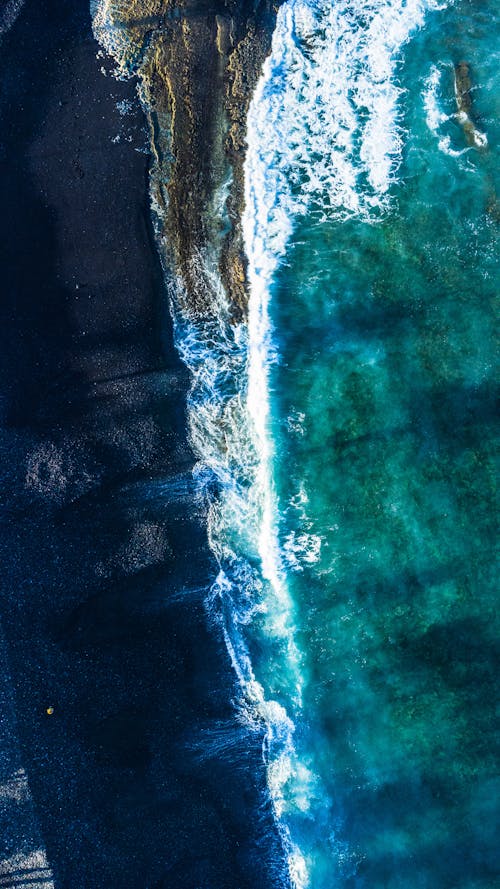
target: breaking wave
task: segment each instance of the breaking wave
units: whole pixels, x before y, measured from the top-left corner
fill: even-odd
[[[456,121],[469,131],[472,144],[477,148],[485,148],[487,144],[487,137],[473,125],[468,115],[462,111],[457,112],[456,107],[448,113],[443,110],[442,87],[443,76],[447,68],[451,78],[453,67],[451,63],[441,68],[434,64],[425,82],[422,96],[426,115],[426,123],[432,134],[437,138],[439,150],[448,156],[457,158],[469,151],[469,147],[453,148],[450,134],[443,131],[447,124]]]
[[[245,167],[245,206],[243,225],[250,290],[248,329],[248,378],[247,403],[257,445],[264,505],[258,539],[262,570],[278,600],[286,597],[286,577],[283,572],[283,559],[293,571],[317,560],[322,540],[316,536],[288,537],[281,548],[278,538],[278,507],[272,485],[272,440],[270,429],[269,374],[275,351],[270,313],[272,285],[298,218],[306,214],[320,221],[325,218],[375,220],[391,206],[390,188],[396,177],[403,144],[400,111],[401,88],[397,81],[397,68],[402,47],[415,29],[423,24],[425,12],[433,4],[419,0],[376,0],[332,3],[328,0],[287,0],[278,13],[271,54],[266,62],[251,104],[247,122],[247,153]],[[306,818],[313,808],[314,818],[331,804],[304,760],[294,750],[288,757],[289,773],[279,788],[287,788],[296,805],[275,804],[276,816],[292,826],[288,832],[290,876],[297,889],[309,885],[316,843],[300,844],[300,825],[294,831],[299,799]],[[288,613],[293,615],[293,603],[288,601]]]
[[[211,317],[198,320],[188,316],[182,282],[170,281],[170,292],[177,349],[193,376],[188,408],[191,440],[198,462],[195,475],[209,502],[209,536],[220,570],[207,602],[208,613],[222,625],[227,648],[242,691],[238,707],[239,719],[250,729],[263,733],[263,754],[275,815],[286,852],[291,882],[298,889],[308,886],[315,842],[301,843],[301,823],[315,823],[319,809],[331,806],[311,767],[311,757],[299,755],[294,738],[301,715],[304,680],[295,634],[295,612],[286,574],[318,560],[322,540],[311,534],[279,541],[280,506],[274,489],[269,372],[276,355],[269,309],[273,280],[299,217],[307,213],[320,220],[327,217],[375,220],[391,206],[391,186],[396,178],[403,142],[400,114],[401,88],[396,78],[401,51],[414,29],[421,26],[433,0],[358,0],[334,3],[329,0],[287,0],[279,10],[271,51],[252,101],[248,115],[243,227],[250,289],[248,319],[234,324],[218,273],[216,257],[200,254],[191,260],[213,295]],[[122,49],[131,50],[124,30],[115,29],[108,0],[92,1],[95,37],[117,59],[119,76],[127,73]]]

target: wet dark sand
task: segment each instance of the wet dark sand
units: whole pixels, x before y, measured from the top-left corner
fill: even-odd
[[[30,0],[2,45],[2,90],[0,104],[1,233],[2,269],[1,326],[2,595],[0,617],[11,680],[6,683],[18,723],[7,706],[2,710],[3,731],[17,736],[42,837],[57,889],[143,889],[181,887],[216,889],[280,885],[280,855],[265,793],[259,736],[251,741],[237,728],[231,704],[233,678],[219,632],[208,624],[203,601],[216,569],[206,543],[204,504],[198,503],[191,476],[193,461],[185,430],[186,373],[174,351],[161,273],[152,238],[147,201],[147,155],[137,150],[146,144],[142,114],[136,102],[134,85],[103,76],[91,32],[87,0],[58,5],[48,0]],[[18,804],[5,807],[5,841],[0,860],[30,843]],[[115,103],[125,99],[135,103],[131,112],[121,116]]]

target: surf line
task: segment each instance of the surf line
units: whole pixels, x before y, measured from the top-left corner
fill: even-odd
[[[263,752],[269,791],[293,886],[303,889],[310,883],[311,853],[298,848],[301,819],[310,817],[318,795],[315,777],[296,751],[295,724],[301,720],[303,685],[300,650],[296,647],[294,605],[288,588],[286,566],[279,539],[279,505],[273,482],[273,443],[271,425],[270,376],[274,355],[270,308],[273,279],[284,255],[298,215],[308,212],[313,202],[324,214],[341,219],[350,215],[369,219],[385,206],[401,144],[397,118],[398,86],[394,83],[395,55],[415,27],[422,23],[426,0],[355,0],[350,4],[328,0],[285,0],[278,13],[271,51],[253,96],[247,119],[247,149],[245,163],[245,208],[242,221],[248,265],[249,299],[248,320],[231,325],[226,297],[212,257],[199,253],[192,261],[200,266],[200,279],[210,283],[212,316],[199,322],[183,310],[182,283],[170,275],[169,286],[177,350],[193,375],[188,407],[191,442],[198,461],[197,474],[201,491],[206,478],[216,478],[218,491],[209,508],[209,540],[221,568],[208,604],[214,620],[219,619],[241,691],[240,716],[250,729],[264,733]],[[133,35],[114,21],[125,0],[91,0],[95,36],[118,63],[118,76],[126,76],[138,63]],[[153,162],[150,182],[153,217],[163,212],[155,204],[155,178],[165,180],[169,171],[160,162],[152,141]],[[155,112],[148,104],[148,89],[139,90],[149,121]],[[266,656],[251,658],[264,640]],[[160,223],[157,227],[159,254],[164,253]],[[368,184],[360,188],[360,173]]]
[[[286,571],[280,549],[278,529],[279,516],[272,475],[273,451],[269,382],[274,355],[270,306],[274,281],[299,217],[312,213],[320,221],[327,218],[341,221],[354,217],[372,224],[393,207],[392,191],[401,157],[404,133],[401,126],[400,101],[403,91],[397,80],[397,61],[414,31],[423,25],[428,10],[441,8],[435,0],[358,0],[348,3],[325,0],[287,0],[279,9],[271,50],[254,93],[247,118],[247,151],[245,161],[245,206],[242,222],[248,265],[249,298],[247,406],[259,452],[263,510],[258,546],[263,573],[278,601],[282,598],[287,613],[293,618],[293,601],[287,601]],[[289,759],[289,775],[282,783],[287,793],[286,805],[282,805],[283,790],[273,786],[272,766],[267,769],[276,815],[289,845],[289,870],[294,887],[307,887],[314,875],[314,849],[309,840],[301,851],[293,842],[301,834],[300,813],[293,800],[303,799],[302,816],[323,821],[318,805],[328,811],[331,804],[312,771],[304,781],[303,759],[293,751]],[[327,837],[316,836],[317,846],[327,848]]]
[[[250,317],[236,324],[230,321],[231,313],[213,255],[201,249],[191,261],[212,294],[211,315],[200,320],[188,313],[183,281],[166,268],[161,219],[162,209],[155,200],[155,183],[168,175],[168,162],[160,163],[151,126],[153,160],[150,175],[151,206],[158,247],[165,268],[177,350],[190,371],[192,382],[188,400],[188,417],[191,443],[198,462],[195,471],[201,494],[216,481],[216,496],[209,494],[208,532],[210,544],[221,568],[206,603],[210,619],[220,624],[241,690],[241,699],[237,702],[238,718],[247,728],[263,737],[263,757],[273,810],[293,886],[302,889],[308,884],[305,862],[293,840],[284,813],[292,807],[299,770],[307,784],[307,768],[297,766],[293,738],[295,727],[292,716],[300,708],[302,691],[300,656],[294,641],[294,618],[277,531],[278,508],[272,481],[272,449],[268,426],[270,413],[268,379],[271,354],[268,314],[250,305]],[[116,77],[139,76],[139,95],[149,122],[154,114],[133,38],[117,17],[124,1],[90,0],[95,37],[117,63]],[[258,643],[263,637],[271,657],[265,664],[251,661],[251,638]]]

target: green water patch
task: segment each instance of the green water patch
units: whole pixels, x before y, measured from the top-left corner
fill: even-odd
[[[442,14],[433,31],[419,36],[408,55],[401,76],[406,93],[404,125],[410,133],[391,212],[375,224],[304,218],[298,225],[274,290],[273,319],[280,358],[271,375],[276,484],[281,516],[280,539],[289,559],[290,586],[297,611],[297,638],[307,679],[303,722],[296,730],[297,749],[318,776],[321,800],[313,800],[302,830],[313,885],[402,889],[453,887],[484,889],[494,884],[496,872],[494,833],[496,727],[494,717],[498,636],[495,553],[495,417],[498,389],[494,325],[498,288],[498,222],[493,211],[498,130],[493,52],[487,5],[461,5]],[[453,102],[453,62],[466,54],[477,79],[474,100],[477,123],[488,135],[487,151],[469,150],[458,121],[449,120],[453,155],[443,152],[426,122],[422,95],[431,64],[442,65],[441,107]]]

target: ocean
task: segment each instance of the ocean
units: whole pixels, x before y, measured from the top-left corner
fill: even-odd
[[[493,329],[498,283],[498,57],[494,43],[498,9],[485,3],[299,2],[281,8],[271,56],[254,99],[249,120],[246,235],[251,274],[250,344],[248,401],[262,447],[272,508],[261,550],[271,543],[287,591],[289,624],[294,649],[286,670],[301,687],[301,702],[277,678],[275,659],[258,650],[252,659],[266,693],[278,697],[294,725],[289,754],[278,753],[279,780],[273,785],[278,815],[287,825],[296,886],[390,889],[493,886],[496,871],[494,833],[495,667],[498,655],[498,626],[495,622],[495,393],[498,382]],[[470,81],[469,107],[458,109],[457,92],[464,69]],[[270,610],[276,584],[268,571]]]
[[[212,255],[197,256],[214,295],[211,317],[198,318],[186,309],[178,280],[168,280],[176,345],[192,376],[189,410],[190,440],[198,461],[194,476],[209,508],[209,534],[219,573],[206,601],[207,620],[223,634],[240,689],[236,719],[249,731],[264,735],[262,753],[273,811],[294,889],[491,889],[498,876],[494,830],[496,801],[494,704],[498,640],[495,610],[495,396],[498,383],[493,327],[498,283],[497,245],[500,214],[497,151],[499,137],[497,7],[491,0],[356,0],[350,3],[321,0],[287,0],[279,9],[272,47],[248,113],[243,229],[248,268],[248,316],[234,321]]]

